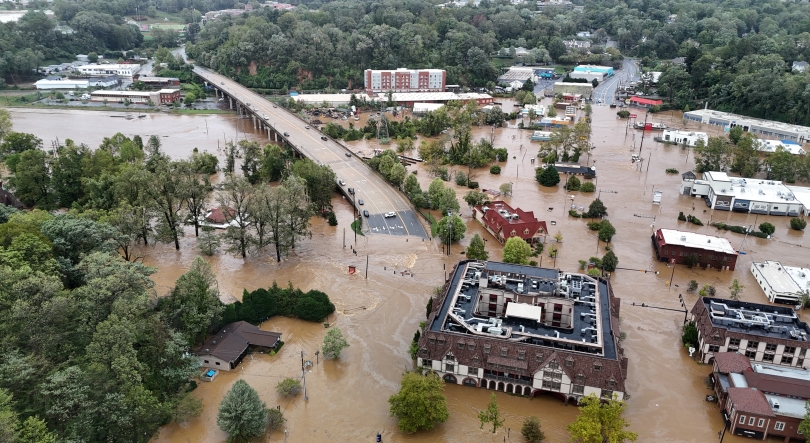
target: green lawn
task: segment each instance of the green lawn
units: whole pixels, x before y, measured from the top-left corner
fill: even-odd
[[[363,232],[362,231],[362,221],[360,220],[354,220],[351,225],[351,229],[359,235],[364,236]]]
[[[428,213],[423,213],[428,219],[430,223],[431,231],[431,235],[432,237],[436,237],[437,233],[437,221],[433,216],[432,214]]]

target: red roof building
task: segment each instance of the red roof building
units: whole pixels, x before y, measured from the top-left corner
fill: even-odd
[[[663,100],[655,100],[642,98],[634,96],[629,99],[630,105],[643,108],[650,108],[650,107],[663,104]]]
[[[227,223],[234,217],[235,213],[235,209],[231,208],[227,208],[229,215],[228,219],[226,219],[225,214],[225,208],[221,207],[214,208],[206,217],[205,221],[209,223],[218,224],[223,224]]]
[[[526,212],[518,208],[514,209],[502,201],[496,201],[474,207],[473,215],[485,228],[489,232],[502,244],[510,237],[519,237],[529,243],[533,243],[542,239],[548,232],[546,223],[535,218],[533,212]]]

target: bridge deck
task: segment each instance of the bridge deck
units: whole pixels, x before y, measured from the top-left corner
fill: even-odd
[[[224,76],[205,68],[194,66],[194,73],[247,108],[260,119],[270,125],[278,134],[289,133],[283,138],[303,155],[321,164],[328,165],[333,169],[338,178],[346,182],[344,189],[351,187],[356,191],[355,200],[363,200],[365,204],[356,206],[360,211],[367,210],[371,214],[366,223],[372,233],[385,233],[395,235],[409,235],[428,238],[423,225],[408,200],[355,155],[346,156],[349,152],[344,146],[329,138],[325,141],[320,138],[323,134],[314,128],[306,129],[307,123],[281,107],[274,107],[272,102]],[[398,216],[387,219],[382,215],[388,212],[395,212]]]

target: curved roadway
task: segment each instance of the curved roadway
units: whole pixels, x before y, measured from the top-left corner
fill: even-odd
[[[594,92],[593,97],[594,101],[606,105],[615,104],[615,93],[618,86],[623,83],[628,82],[637,81],[638,68],[634,59],[624,59],[622,70],[614,74],[614,75],[598,85]]]
[[[346,189],[350,187],[355,189],[354,199],[357,204],[362,198],[364,205],[355,205],[358,211],[368,210],[369,217],[365,217],[367,229],[372,232],[396,235],[410,235],[428,238],[424,227],[407,199],[345,147],[332,139],[322,140],[323,133],[313,128],[307,129],[308,124],[293,114],[228,78],[208,69],[195,66],[194,73],[242,104],[260,119],[268,124],[285,140],[302,154],[322,165],[329,165],[336,174],[338,179],[346,182],[341,191],[351,198]],[[393,212],[397,215],[386,219],[384,213]],[[285,132],[290,135],[282,137]]]

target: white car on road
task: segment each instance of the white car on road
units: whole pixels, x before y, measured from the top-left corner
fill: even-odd
[[[384,215],[385,218],[389,218],[396,217],[396,213],[394,212],[389,212],[385,214]]]

